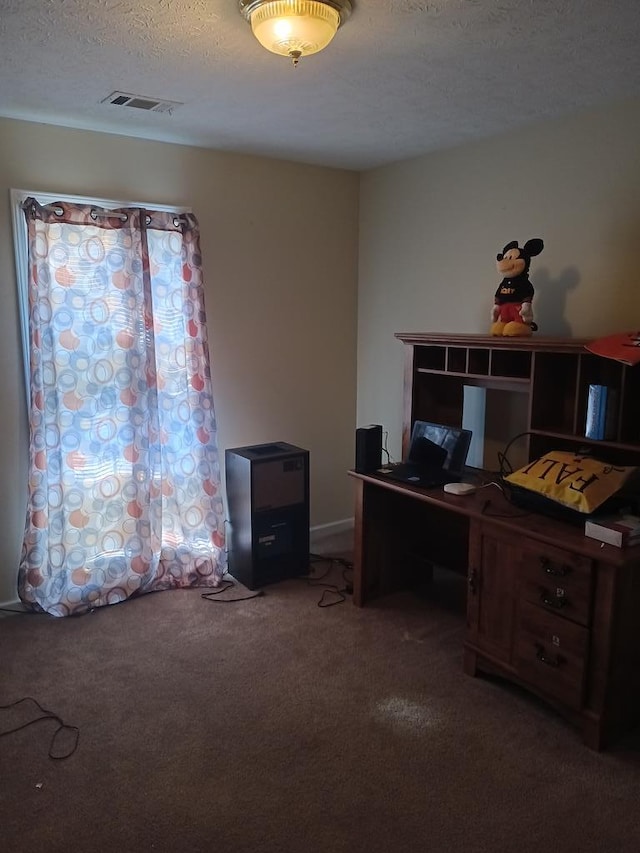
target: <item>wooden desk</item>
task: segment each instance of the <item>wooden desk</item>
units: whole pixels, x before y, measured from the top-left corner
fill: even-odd
[[[500,675],[540,696],[579,728],[586,745],[597,750],[640,721],[640,547],[622,550],[585,537],[580,528],[508,505],[498,488],[492,485],[469,496],[448,495],[439,489],[425,490],[394,482],[377,475],[349,472],[355,482],[354,605],[363,606],[368,600],[403,587],[416,572],[428,572],[432,562],[467,574],[467,628],[464,646],[464,669],[470,676],[482,672]]]

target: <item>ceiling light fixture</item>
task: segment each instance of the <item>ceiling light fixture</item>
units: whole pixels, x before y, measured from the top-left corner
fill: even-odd
[[[262,46],[276,54],[290,57],[295,67],[300,58],[321,51],[330,43],[339,27],[351,13],[352,5],[350,0],[239,0],[240,12],[251,25],[253,33]]]

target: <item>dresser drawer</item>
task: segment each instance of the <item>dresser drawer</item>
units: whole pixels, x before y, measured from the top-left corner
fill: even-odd
[[[535,547],[524,547],[522,555],[520,593],[522,599],[541,606],[547,611],[558,613],[580,624],[587,626],[590,620],[590,608],[592,581],[592,562],[587,558],[550,546],[543,546],[536,543]]]
[[[548,695],[575,709],[580,709],[583,701],[586,660],[588,652],[589,630],[533,604],[521,602],[516,644],[515,661],[518,677]]]

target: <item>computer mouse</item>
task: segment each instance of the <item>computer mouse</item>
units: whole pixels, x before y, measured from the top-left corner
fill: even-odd
[[[467,495],[475,492],[477,487],[469,483],[459,482],[451,482],[453,483],[448,483],[443,486],[443,490],[448,493],[458,495]]]

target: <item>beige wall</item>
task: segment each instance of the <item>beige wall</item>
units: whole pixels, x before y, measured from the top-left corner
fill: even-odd
[[[540,335],[587,337],[640,328],[640,274],[638,270],[638,247],[640,240],[640,100],[537,126],[366,173],[361,177],[360,220],[358,354],[358,424],[382,423],[389,432],[389,450],[399,459],[402,406],[403,346],[393,336],[396,331],[487,333],[490,309],[499,279],[495,265],[496,255],[508,241],[542,237],[546,248],[531,264],[531,279],[535,288],[534,311]]]
[[[0,119],[0,183],[6,202],[0,205],[0,348],[4,377],[0,387],[0,474],[3,484],[0,514],[3,560],[0,566],[0,601],[13,599],[24,515],[27,433],[7,189],[18,187],[191,206],[201,223],[216,404],[221,448],[282,438],[312,450],[312,524],[327,524],[352,516],[352,489],[343,472],[353,463],[353,425],[380,422],[389,433],[389,450],[399,458],[402,403],[402,344],[393,337],[395,331],[485,332],[496,285],[495,255],[509,239],[544,238],[545,251],[532,261],[531,275],[536,291],[534,308],[541,335],[594,336],[640,326],[640,286],[636,260],[640,219],[640,170],[636,164],[640,127],[640,102],[632,102],[553,122],[368,172],[360,178],[360,234],[358,247],[358,176],[351,173]],[[354,397],[356,359],[356,304],[358,336],[357,418]]]
[[[0,480],[3,484],[0,514],[0,602],[16,599],[15,581],[24,524],[28,442],[8,189],[19,188],[191,207],[200,221],[214,389],[220,448],[282,439],[311,450],[312,525],[330,524],[352,516],[352,489],[345,472],[352,465],[355,416],[358,192],[357,174],[116,136],[0,119],[0,264],[0,348],[3,377],[0,389]]]

